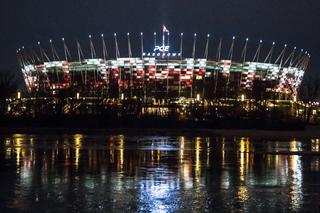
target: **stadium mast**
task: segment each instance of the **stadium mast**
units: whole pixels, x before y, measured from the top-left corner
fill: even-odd
[[[208,58],[208,56],[209,42],[210,34],[207,34],[207,39],[205,48],[204,57],[207,61]]]
[[[249,39],[250,38],[246,38],[244,47],[242,51],[240,61],[241,59],[243,63],[246,61],[247,47]]]

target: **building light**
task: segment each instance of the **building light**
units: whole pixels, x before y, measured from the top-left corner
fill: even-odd
[[[197,94],[196,99],[198,101],[200,101],[200,94]]]
[[[295,94],[293,97],[293,101],[296,102],[297,100],[297,96]]]
[[[18,92],[17,94],[17,98],[20,99],[21,97],[21,92]]]
[[[243,93],[241,96],[241,101],[244,101],[245,99],[245,95]]]
[[[121,100],[124,100],[124,93],[121,93]]]
[[[76,97],[76,99],[79,99],[80,98],[80,94],[81,93],[77,92]]]

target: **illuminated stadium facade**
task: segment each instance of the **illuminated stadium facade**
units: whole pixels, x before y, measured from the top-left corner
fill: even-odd
[[[39,42],[36,50],[18,49],[18,57],[26,85],[30,94],[36,94],[40,96],[47,96],[61,93],[61,91],[69,91],[69,96],[118,98],[122,99],[127,98],[203,98],[207,99],[222,98],[238,98],[242,95],[250,96],[263,87],[267,93],[277,94],[277,99],[291,99],[296,96],[298,89],[308,65],[311,56],[306,52],[291,48],[285,45],[279,49],[276,55],[275,42],[271,43],[267,51],[263,51],[262,41],[258,42],[253,51],[248,46],[249,39],[244,40],[241,45],[241,56],[236,58],[234,53],[236,48],[234,37],[225,45],[220,38],[217,47],[210,47],[210,35],[206,36],[203,50],[197,47],[198,35],[194,34],[190,55],[184,52],[184,34],[180,35],[180,47],[178,51],[172,51],[169,42],[169,32],[164,26],[162,34],[162,43],[157,42],[157,34],[154,32],[154,50],[146,51],[144,47],[144,33],[138,35],[139,54],[135,56],[132,52],[130,33],[123,36],[127,41],[120,46],[126,46],[126,53],[120,52],[118,41],[120,36],[115,33],[113,43],[106,42],[103,34],[99,39],[100,46],[94,45],[93,38],[89,35],[90,57],[86,58],[80,42],[76,42],[74,51],[70,51],[66,40],[62,39],[62,47],[60,55],[51,39],[49,51],[44,49]],[[114,57],[110,57],[109,45],[114,47]],[[216,57],[209,57],[209,51],[213,51]],[[221,53],[227,52],[226,57]],[[97,54],[100,49],[101,54]],[[201,53],[202,57],[197,57]],[[227,46],[226,50],[222,47]]]

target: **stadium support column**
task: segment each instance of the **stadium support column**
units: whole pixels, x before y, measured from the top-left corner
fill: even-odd
[[[107,89],[107,94],[109,97],[109,91],[110,87],[109,89],[110,77],[110,70],[107,66],[107,61],[108,55],[106,43],[104,38],[104,34],[101,34],[101,38],[102,46],[103,56],[104,64],[106,65],[105,70]],[[102,97],[103,95],[103,89],[102,91]]]
[[[272,60],[273,53],[275,44],[275,42],[273,42],[271,47],[264,61],[264,63],[269,63],[270,64]]]
[[[52,57],[53,61],[59,60],[59,58],[56,51],[55,52],[55,48],[54,48],[52,40],[50,39],[49,41],[51,49]],[[58,83],[60,84],[59,74],[57,69],[55,69],[55,73],[57,78]]]
[[[142,62],[143,76],[143,92],[144,102],[146,102],[146,79],[145,81],[146,77],[146,74],[144,64],[144,47],[143,36],[143,32],[141,32],[140,35],[140,41],[141,57]]]
[[[193,63],[192,76],[192,80],[190,92],[190,98],[194,97],[193,96],[193,92],[194,80],[194,65],[195,61],[196,45],[196,41],[197,35],[198,34],[194,33],[193,48],[192,53]]]
[[[170,70],[168,70],[166,84],[166,91],[167,95],[166,97],[168,100],[169,90],[169,74]],[[168,38],[167,45],[168,47],[169,45],[169,37],[170,33],[168,31],[167,33]],[[167,69],[168,67],[168,60],[167,62]]]
[[[56,60],[60,60],[59,56],[58,55],[56,50],[53,45],[53,41],[50,39],[49,41],[51,49],[52,57],[54,61]]]
[[[41,63],[44,63],[44,58],[43,54],[41,50],[41,44],[42,43],[38,42],[38,46],[40,54]]]
[[[231,62],[233,58],[233,53],[235,40],[235,36],[232,37],[232,42],[229,50],[228,57],[228,58]]]
[[[288,62],[289,62],[289,65],[290,67],[293,60],[294,55],[296,50],[296,48],[295,46],[292,52],[291,52],[287,58],[284,63],[284,65],[285,67]]]
[[[204,57],[207,61],[208,58],[208,54],[209,42],[210,34],[207,34],[207,39],[205,48]]]
[[[63,45],[64,51],[65,60],[67,63],[68,60],[68,56],[70,59],[70,54],[69,50],[67,46],[64,38],[62,38]]]
[[[104,38],[104,34],[101,34],[102,47],[103,55],[104,62],[106,62],[107,58],[108,58],[108,54],[106,44]]]
[[[127,35],[128,49],[128,56],[130,59],[131,60],[132,56],[131,45],[130,38],[130,34],[128,31]],[[128,63],[130,63],[130,97],[132,97],[132,93],[133,83],[132,68],[131,61]]]
[[[90,48],[91,56],[92,59],[96,58],[96,53],[94,45],[92,41],[92,37],[93,36],[89,35]],[[98,74],[96,69],[93,73],[94,75],[94,82],[96,85],[97,81],[97,76]],[[93,91],[94,89],[96,87],[93,87]],[[87,78],[87,74],[86,72],[86,76]]]
[[[280,60],[279,68],[279,72],[277,77],[278,79],[278,83],[279,81],[278,88],[280,85],[281,78],[282,76],[282,71],[283,73],[282,69],[283,61],[287,46],[287,44],[285,44],[283,49],[278,57],[275,62],[276,65]]]
[[[118,67],[119,71],[118,69],[119,74],[118,85],[118,96],[120,100],[121,98],[121,84],[122,78],[121,73],[121,69],[122,68]],[[117,39],[117,35],[118,34],[114,33],[115,49],[115,51],[116,59],[117,61],[120,56],[118,45]]]
[[[78,60],[80,64],[82,61],[81,55],[83,57],[84,57],[81,47],[80,43],[77,41],[76,44],[77,42],[77,46]],[[81,78],[82,82],[85,82],[84,75],[83,77],[83,72],[79,72],[81,73]],[[74,81],[75,77],[74,79],[75,75],[75,73],[73,70],[72,74],[73,78]]]
[[[93,36],[89,35],[90,48],[91,56],[92,59],[96,58],[96,55],[95,48],[92,41],[92,37]]]
[[[207,66],[208,54],[209,48],[209,44],[210,34],[207,34],[207,39],[205,49],[204,56],[206,60],[206,68]],[[206,73],[207,71],[205,67],[205,72],[203,78],[203,83],[202,94],[202,98],[205,98],[205,94],[206,80]]]
[[[155,31],[153,35],[154,35],[154,46],[158,45],[157,44],[157,33]]]
[[[228,58],[230,61],[232,67],[232,65],[233,53],[235,40],[235,36],[232,37],[232,41],[229,51]],[[230,78],[231,72],[230,70],[227,76],[227,80],[225,88],[225,97],[228,98],[228,94],[230,82]]]
[[[295,58],[292,63],[292,66],[296,67],[299,62],[301,58],[302,56],[303,58],[303,49],[301,49],[299,53]]]
[[[181,33],[180,36],[180,65],[179,80],[179,89],[178,91],[179,95],[179,99],[181,95],[181,79],[182,65],[182,61],[183,45],[183,33]]]
[[[249,38],[246,38],[244,47],[243,48],[241,55],[240,62],[241,60],[243,64],[243,66],[246,61],[247,49]],[[240,91],[242,87],[241,85],[242,79],[243,81],[243,75],[242,73],[244,72],[241,72],[240,76],[239,89]]]
[[[259,62],[260,53],[262,44],[263,41],[261,40],[260,39],[258,47],[254,56],[253,60],[251,61],[255,62]]]
[[[249,39],[249,38],[246,38],[245,44],[241,54],[241,58],[240,61],[241,59],[243,64],[244,62],[245,64],[247,51],[247,47]]]
[[[82,58],[83,56],[83,54],[80,43],[78,42],[80,41],[76,41],[77,45],[78,60],[80,64],[82,60],[81,56]]]
[[[140,44],[141,54],[141,58],[143,58],[144,54],[144,45],[143,38],[143,34],[141,31],[140,36]]]
[[[220,44],[218,44],[216,56],[217,64],[215,74],[214,92],[215,99],[217,96],[217,87],[219,75],[219,71],[220,67],[219,66],[221,54],[222,45],[222,41],[223,41],[221,37],[219,43]]]

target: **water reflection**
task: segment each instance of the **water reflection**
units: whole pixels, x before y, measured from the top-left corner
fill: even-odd
[[[130,211],[149,212],[202,211],[216,209],[223,209],[227,211],[278,211],[312,209],[317,201],[320,190],[311,186],[320,184],[320,162],[319,155],[304,155],[303,153],[319,153],[320,149],[319,139],[313,139],[309,141],[298,141],[294,140],[285,142],[273,141],[256,141],[246,137],[235,138],[219,137],[135,137],[122,135],[106,136],[96,136],[81,134],[54,136],[56,135],[27,135],[15,134],[1,137],[1,146],[0,159],[6,169],[2,170],[1,181],[5,193],[1,193],[0,200],[5,209],[25,210],[82,211]],[[276,154],[285,150],[290,152],[282,154]]]

